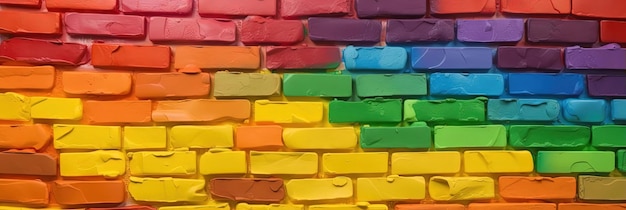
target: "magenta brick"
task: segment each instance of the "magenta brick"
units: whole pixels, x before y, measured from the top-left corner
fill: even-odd
[[[365,43],[370,44],[379,42],[381,38],[382,23],[377,20],[368,20],[358,19],[338,18],[313,17],[308,19],[309,35],[310,39],[315,42],[342,42],[352,44],[363,44]]]
[[[234,42],[236,39],[236,27],[235,23],[229,20],[220,19],[198,18],[184,18],[162,17],[152,17],[148,20],[150,21],[149,32],[149,39],[153,41],[181,41],[185,42],[204,41],[227,42]]]
[[[289,19],[301,17],[322,16],[340,16],[349,14],[351,10],[351,0],[314,0],[316,1],[308,0],[281,0],[281,17]]]
[[[277,13],[277,0],[198,0],[198,11],[200,15],[205,16],[247,16],[251,15],[266,16],[275,16]]]
[[[427,10],[426,0],[356,0],[355,5],[357,14],[359,18],[367,18],[390,17],[417,17],[425,15]]]
[[[386,43],[406,43],[429,42],[445,42],[454,41],[455,31],[454,21],[450,19],[424,19],[408,20],[390,19],[387,24]]]
[[[156,14],[154,15],[172,14],[179,15],[192,13],[193,5],[193,0],[120,0],[120,9],[123,13],[130,14]]]
[[[266,44],[274,44],[285,45],[294,44],[303,40],[304,38],[304,26],[300,20],[277,20],[255,16],[251,16],[242,21],[241,32],[241,40],[245,45]]]
[[[267,47],[265,53],[266,68],[271,69],[330,69],[337,68],[341,62],[341,53],[339,47],[297,47]]]
[[[69,35],[87,35],[98,36],[121,37],[145,37],[145,19],[143,16],[123,15],[99,14],[77,13],[65,13],[65,29]]]

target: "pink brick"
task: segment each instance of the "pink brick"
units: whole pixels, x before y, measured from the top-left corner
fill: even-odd
[[[65,28],[68,34],[73,35],[91,35],[98,36],[121,37],[145,37],[145,19],[143,16],[121,15],[98,14],[76,13],[65,13]]]
[[[204,41],[227,42],[234,42],[236,39],[236,27],[235,23],[229,20],[201,18],[181,18],[159,17],[150,17],[149,35],[149,39],[153,41]]]
[[[243,21],[241,29],[241,41],[245,44],[249,45],[262,44],[276,44],[285,45],[294,44],[303,40],[304,38],[304,26],[300,20],[276,20],[255,16],[250,16]]]
[[[281,0],[281,16],[284,18],[296,18],[300,17],[321,16],[341,16],[349,14],[351,10],[351,0],[314,0],[316,1],[308,0]]]
[[[193,0],[120,0],[120,7],[121,11],[127,14],[174,14],[178,15],[191,13],[193,6]]]
[[[207,16],[246,16],[250,15],[269,16],[275,16],[277,12],[277,4],[276,0],[198,0],[198,11],[200,15]]]

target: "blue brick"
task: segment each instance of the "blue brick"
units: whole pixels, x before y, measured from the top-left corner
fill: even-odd
[[[427,70],[432,69],[461,69],[465,70],[478,69],[490,69],[493,65],[493,56],[492,49],[480,47],[412,47],[411,60],[413,69],[417,69],[418,70],[423,69]]]
[[[458,96],[498,96],[504,93],[504,80],[502,75],[498,74],[472,74],[450,73],[433,73],[430,77],[430,91],[431,95]]]
[[[557,120],[561,109],[559,102],[557,100],[545,99],[490,99],[488,102],[488,119],[496,121],[553,121]]]
[[[348,46],[343,51],[343,57],[346,69],[351,70],[401,70],[405,68],[408,57],[407,52],[404,48],[398,47],[358,47]]]
[[[563,101],[563,115],[567,121],[574,122],[595,123],[599,123],[604,121],[606,117],[606,111],[607,105],[604,100],[596,100],[574,99],[568,99]]]
[[[611,113],[612,117],[613,120],[620,121],[626,121],[626,99],[616,99],[612,101],[611,105],[612,109]]]
[[[562,74],[538,73],[514,73],[509,75],[509,82],[508,80],[509,93],[513,95],[548,96],[577,96],[583,93],[584,83],[584,79],[583,75],[566,73]]]

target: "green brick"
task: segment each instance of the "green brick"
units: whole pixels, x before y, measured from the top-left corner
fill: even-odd
[[[406,100],[404,104],[404,120],[411,122],[415,121],[438,122],[480,122],[485,121],[485,98],[476,98],[478,99],[464,100],[449,99],[443,100]]]
[[[512,125],[509,130],[509,146],[521,148],[565,148],[580,147],[588,145],[590,140],[591,134],[590,128],[585,126],[562,126],[540,125]]]
[[[376,98],[374,99],[367,99],[360,101],[348,101],[334,100],[329,103],[329,121],[332,123],[356,123],[365,122],[363,123],[372,122],[400,122],[402,117],[402,99],[388,99]]]
[[[439,148],[443,149],[450,148],[477,148],[500,147],[506,147],[507,140],[506,129],[503,125],[482,125],[478,126],[435,126],[434,131],[434,138],[435,148]]]
[[[425,74],[369,74],[367,75],[360,75],[356,77],[356,92],[359,97],[363,97],[404,96],[416,96],[427,95],[427,80]]]
[[[348,97],[352,96],[352,78],[350,75],[328,74],[308,74],[301,73],[297,74],[283,74],[283,89],[285,97],[286,96],[334,97]]]
[[[539,151],[536,159],[536,171],[539,173],[560,174],[565,173],[582,173],[586,172],[605,173],[609,173],[615,169],[615,153],[610,151]]]
[[[592,146],[599,147],[626,147],[626,126],[614,125],[608,125],[604,126],[592,126]]]
[[[626,172],[626,150],[618,150],[617,153],[617,168],[622,172]]]
[[[431,144],[431,128],[424,124],[419,124],[406,127],[373,127],[365,126],[361,127],[360,140],[361,147],[365,149],[391,149],[398,148],[417,149],[430,148]]]

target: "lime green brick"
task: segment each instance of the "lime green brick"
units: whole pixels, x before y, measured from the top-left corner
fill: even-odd
[[[352,96],[352,78],[350,75],[328,74],[312,74],[301,73],[297,74],[283,74],[283,91],[285,96],[322,97],[348,97]]]
[[[501,147],[506,147],[507,141],[506,128],[502,125],[481,125],[479,126],[435,126],[434,131],[434,140],[435,148],[445,149],[448,148],[478,148]]]
[[[626,147],[626,126],[614,125],[608,125],[604,126],[592,126],[592,146],[599,147]]]
[[[329,121],[332,123],[346,123],[389,122],[400,122],[402,117],[402,99],[388,99],[376,98],[374,99],[367,99],[360,101],[348,101],[334,100],[329,103]]]
[[[509,145],[513,147],[522,148],[567,148],[580,147],[588,145],[590,140],[591,134],[590,128],[585,126],[560,126],[544,125],[514,125],[509,128]]]
[[[557,174],[590,172],[601,173],[609,173],[615,169],[615,153],[610,151],[539,151],[536,159],[536,171],[539,173]]]
[[[404,103],[404,120],[410,122],[416,121],[435,122],[481,122],[485,121],[486,115],[485,103],[487,99],[483,98],[476,98],[478,99],[466,100],[447,99],[445,100],[406,100]]]

